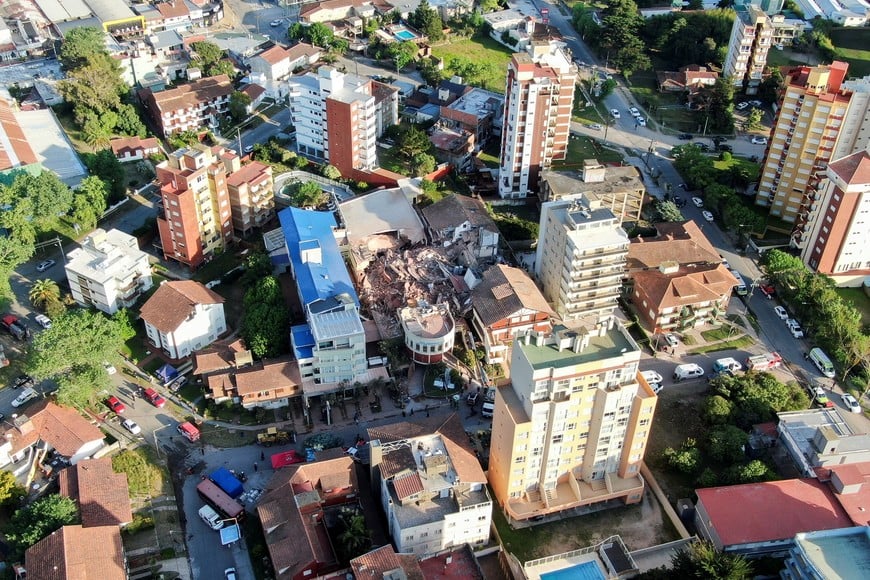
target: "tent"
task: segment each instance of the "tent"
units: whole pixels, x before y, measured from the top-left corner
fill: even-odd
[[[172,380],[178,376],[178,370],[174,368],[174,367],[167,363],[158,369],[155,374],[162,382],[164,386],[169,384]]]
[[[228,495],[232,498],[238,498],[243,492],[243,484],[228,469],[221,467],[211,474],[209,479],[217,485]]]
[[[298,463],[304,462],[305,458],[295,451],[291,449],[290,451],[274,454],[271,457],[271,464],[273,469],[277,469]]]

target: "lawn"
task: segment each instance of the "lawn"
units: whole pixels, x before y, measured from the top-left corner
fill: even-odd
[[[837,288],[837,292],[841,298],[859,310],[864,324],[870,324],[870,299],[862,288]]]
[[[513,52],[486,35],[486,37],[459,40],[432,47],[433,55],[444,60],[444,71],[448,76],[453,75],[462,76],[465,83],[482,87],[491,91],[504,94],[507,69]]]
[[[500,156],[500,142],[496,139],[490,139],[486,146],[484,148],[478,155],[478,159],[483,162],[486,167],[494,169],[499,168],[500,162],[499,158]]]
[[[839,28],[831,31],[831,41],[849,64],[849,77],[862,77],[870,74],[870,28]]]
[[[741,336],[741,337],[731,340],[710,345],[702,346],[691,350],[686,354],[693,355],[702,354],[728,350],[742,349],[752,345],[755,342],[753,338],[749,336]]]
[[[630,90],[647,114],[650,121],[659,123],[665,129],[681,132],[697,132],[699,123],[698,116],[693,112],[687,109],[681,101],[681,96],[677,93],[659,92],[654,71],[642,71],[632,74]],[[650,113],[650,107],[656,108],[654,112]],[[663,62],[662,66],[666,66]]]
[[[730,160],[714,160],[714,166],[716,169],[724,171],[729,169],[733,166],[739,166],[747,171],[751,178],[750,182],[756,180],[759,176],[761,167],[760,163],[754,162],[744,158],[732,156]]]
[[[565,159],[552,162],[552,168],[555,170],[578,169],[582,168],[584,159],[596,159],[600,162],[605,163],[620,163],[624,160],[622,154],[614,150],[602,146],[598,140],[589,137],[572,135],[569,140],[567,153]]]
[[[243,258],[238,252],[232,251],[226,251],[215,256],[211,261],[199,268],[193,276],[194,280],[205,283],[220,277],[244,262]]]
[[[724,325],[719,327],[707,330],[701,332],[701,336],[708,342],[718,341],[727,339],[733,336],[739,330],[729,326]]]

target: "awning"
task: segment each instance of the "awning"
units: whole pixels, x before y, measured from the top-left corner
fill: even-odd
[[[155,374],[162,382],[165,386],[178,376],[178,371],[174,367],[167,363],[158,369]]]

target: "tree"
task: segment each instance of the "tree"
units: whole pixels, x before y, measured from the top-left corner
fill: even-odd
[[[762,110],[757,108],[752,108],[748,116],[747,121],[747,129],[751,131],[759,130],[762,126],[762,122],[763,114]]]
[[[340,170],[334,166],[330,164],[325,164],[322,168],[321,174],[328,179],[335,180],[341,179],[342,176]]]
[[[29,291],[28,296],[32,304],[38,309],[44,311],[48,310],[50,305],[56,303],[60,303],[60,290],[58,284],[52,279],[35,280]]]
[[[714,425],[724,425],[729,421],[732,411],[732,405],[727,399],[719,395],[714,395],[709,397],[705,400],[704,411],[704,417],[707,423]]]
[[[334,32],[323,23],[316,22],[307,27],[302,27],[306,30],[304,37],[313,45],[323,48],[329,48],[334,38]]]
[[[57,400],[62,405],[81,409],[92,406],[98,402],[100,392],[111,387],[111,381],[102,364],[98,365],[88,364],[79,364],[66,373],[56,377],[55,380],[58,385]],[[113,355],[104,360],[114,359],[117,355]]]
[[[288,311],[284,302],[279,281],[273,276],[266,276],[258,281],[254,286],[247,291],[244,297],[245,315],[241,328],[241,333],[252,353],[259,358],[277,356],[286,350],[288,342],[287,332],[286,328],[289,322]]]
[[[24,487],[19,485],[16,478],[11,471],[5,470],[0,470],[0,505],[5,506],[18,505],[21,498],[27,496],[27,491]]]
[[[397,147],[399,153],[409,161],[421,153],[428,153],[431,147],[431,143],[426,133],[413,125],[400,135]]]
[[[103,149],[93,154],[87,153],[82,155],[82,159],[91,174],[100,178],[104,183],[109,185],[111,195],[110,202],[117,202],[124,198],[125,194],[125,172],[120,162],[110,149]]]
[[[73,209],[72,218],[84,229],[89,230],[96,226],[98,220],[105,211],[107,206],[108,188],[103,180],[93,174],[83,180],[73,195]]]
[[[413,61],[416,57],[419,51],[419,47],[412,41],[404,41],[390,44],[388,51],[390,56],[394,61],[398,70],[402,69]]]
[[[59,56],[61,63],[66,70],[72,70],[83,66],[89,58],[96,54],[108,54],[106,46],[106,33],[99,28],[86,26],[74,28],[65,33]]]
[[[222,59],[224,55],[223,49],[215,43],[207,41],[199,41],[191,44],[191,48],[195,51],[195,58],[199,60],[202,64],[208,66],[212,65]]]
[[[117,110],[117,122],[114,128],[123,135],[145,137],[148,132],[138,113],[134,106],[125,103],[120,105]]]
[[[420,177],[430,174],[435,170],[436,165],[436,161],[434,157],[427,153],[421,153],[414,156],[411,162],[411,170],[415,176]]]
[[[234,121],[240,122],[248,116],[248,108],[252,101],[250,97],[246,93],[239,91],[234,91],[231,95],[229,101],[229,112]]]
[[[669,466],[684,473],[690,474],[696,472],[700,464],[701,458],[700,450],[697,448],[697,444],[694,439],[688,438],[681,446],[679,451],[669,447],[664,450],[662,455]]]
[[[660,201],[656,203],[657,220],[661,222],[680,222],[685,220],[685,219],[680,210],[673,201]]]
[[[344,507],[340,511],[338,517],[338,527],[339,529],[338,538],[340,545],[340,550],[348,560],[368,551],[371,544],[369,533],[363,514],[356,509]]]
[[[13,547],[17,556],[23,555],[25,550],[62,526],[78,523],[78,509],[73,499],[57,494],[51,494],[36,500],[29,506],[17,510],[8,523],[6,530],[6,538]]]
[[[486,13],[496,11],[501,9],[499,4],[499,0],[480,0],[479,7],[482,13]]]
[[[443,24],[440,16],[437,11],[430,6],[427,0],[422,0],[413,13],[409,14],[408,21],[412,26],[423,33],[431,40],[436,41],[443,38]]]
[[[724,425],[713,430],[710,434],[709,445],[710,455],[716,460],[723,463],[733,463],[741,460],[745,455],[745,446],[748,442],[748,435],[740,429],[732,425]]]
[[[127,308],[121,308],[112,315],[112,320],[116,323],[120,337],[124,342],[136,336],[137,333],[134,324],[134,320],[130,312]]]
[[[783,78],[778,68],[773,68],[767,78],[763,80],[759,87],[758,94],[758,98],[767,104],[777,103],[779,91],[782,86]]]
[[[32,210],[32,217],[37,227],[46,230],[51,229],[57,221],[59,215],[63,215],[70,210],[72,203],[72,193],[68,186],[62,182],[54,172],[44,171],[37,175],[23,174],[17,177],[12,186],[14,198],[29,198]]]
[[[328,202],[328,196],[316,182],[310,181],[305,182],[296,182],[289,185],[286,193],[291,199],[291,205],[302,208],[307,207],[318,207]]]
[[[718,78],[713,86],[708,89],[703,89],[702,92],[705,97],[707,112],[706,123],[710,132],[728,133],[732,132],[734,127],[733,114],[734,106],[733,102],[734,88],[731,77],[726,75]]]
[[[69,72],[66,79],[58,83],[59,91],[66,100],[73,105],[74,114],[76,123],[82,127],[89,116],[101,116],[107,112],[117,110],[121,104],[121,97],[129,92],[129,87],[122,78],[120,65],[108,55],[99,54],[89,57],[85,64]]]
[[[716,549],[711,542],[704,541],[695,541],[680,549],[671,557],[672,577],[686,579],[722,580],[742,580],[751,578],[753,574],[753,566],[742,555],[722,552]]]

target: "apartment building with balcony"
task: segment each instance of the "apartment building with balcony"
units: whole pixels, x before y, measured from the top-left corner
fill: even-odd
[[[535,274],[545,297],[559,317],[566,321],[589,317],[599,317],[609,315],[615,307],[624,275],[629,238],[620,225],[620,219],[608,208],[590,209],[588,201],[581,195],[544,203],[541,207],[539,238],[535,261]]]
[[[723,76],[730,76],[734,85],[742,87],[746,94],[756,94],[763,79],[763,74],[768,52],[771,48],[774,31],[771,20],[760,6],[749,4],[737,10],[729,42],[727,54],[723,68]]]
[[[141,89],[140,96],[144,106],[163,137],[174,133],[203,128],[213,129],[217,127],[221,118],[228,113],[230,97],[234,90],[228,75],[219,75],[214,77],[203,78],[174,88],[156,92],[149,88]]]
[[[844,156],[853,152],[852,148],[860,142],[861,129],[857,127],[867,115],[867,110],[851,109],[852,93],[842,90],[848,64],[836,61],[829,65],[795,67],[789,70],[784,79],[784,89],[764,160],[756,198],[756,204],[770,207],[770,214],[786,222],[796,223],[794,244],[802,246],[803,223],[798,218],[806,211],[802,208],[816,195],[814,191],[828,162],[837,155]]]
[[[289,87],[291,117],[296,130],[296,145],[298,153],[314,159],[327,162],[340,170],[343,176],[352,176],[354,171],[370,171],[378,167],[376,151],[376,140],[387,127],[398,123],[398,89],[363,77],[343,73],[332,67],[322,66],[317,72],[291,77]]]
[[[828,164],[825,177],[817,189],[819,197],[810,204],[806,240],[801,256],[805,264],[813,270],[831,277],[841,286],[860,286],[870,278],[870,153],[863,150]]]
[[[506,85],[498,181],[499,195],[503,198],[525,198],[529,193],[538,191],[540,171],[550,166],[553,160],[564,159],[567,149],[577,69],[559,43],[534,41],[528,46],[527,52],[514,54],[509,64]]]
[[[122,308],[132,306],[138,299],[141,294],[152,287],[152,274],[147,254],[139,249],[138,242],[134,237],[115,229],[107,231],[97,228],[81,242],[81,246],[68,254],[65,269],[71,294],[78,304],[84,307],[92,306],[108,314],[113,314]]]
[[[180,359],[190,356],[193,352],[206,347],[218,339],[227,329],[223,305],[224,298],[200,283],[192,280],[180,280],[176,281],[164,281],[155,292],[141,307],[140,316],[144,323],[147,337],[153,346],[161,350],[172,359]]]
[[[229,175],[226,180],[227,189],[231,210],[233,229],[243,237],[248,235],[253,229],[261,227],[274,216],[274,197],[272,167],[256,160],[243,166]]]
[[[511,361],[511,382],[496,388],[488,477],[496,499],[509,520],[527,520],[601,502],[620,500],[628,504],[641,502],[645,484],[640,472],[658,397],[638,373],[640,349],[617,319],[612,316],[596,325],[574,330],[558,324],[550,334],[530,332],[515,341]]]
[[[238,155],[221,147],[209,148],[202,146],[197,148],[180,149],[169,154],[168,159],[156,166],[156,177],[160,185],[162,206],[159,210],[157,222],[164,259],[171,259],[195,269],[217,251],[222,249],[234,238],[231,206],[227,183],[227,176],[239,169],[240,161]]]
[[[545,170],[541,174],[541,184],[538,196],[541,202],[552,201],[581,194],[589,202],[590,209],[609,208],[622,222],[635,223],[640,220],[646,189],[640,171],[635,167],[630,165],[618,167],[606,166],[594,159],[584,159],[582,172]]]

